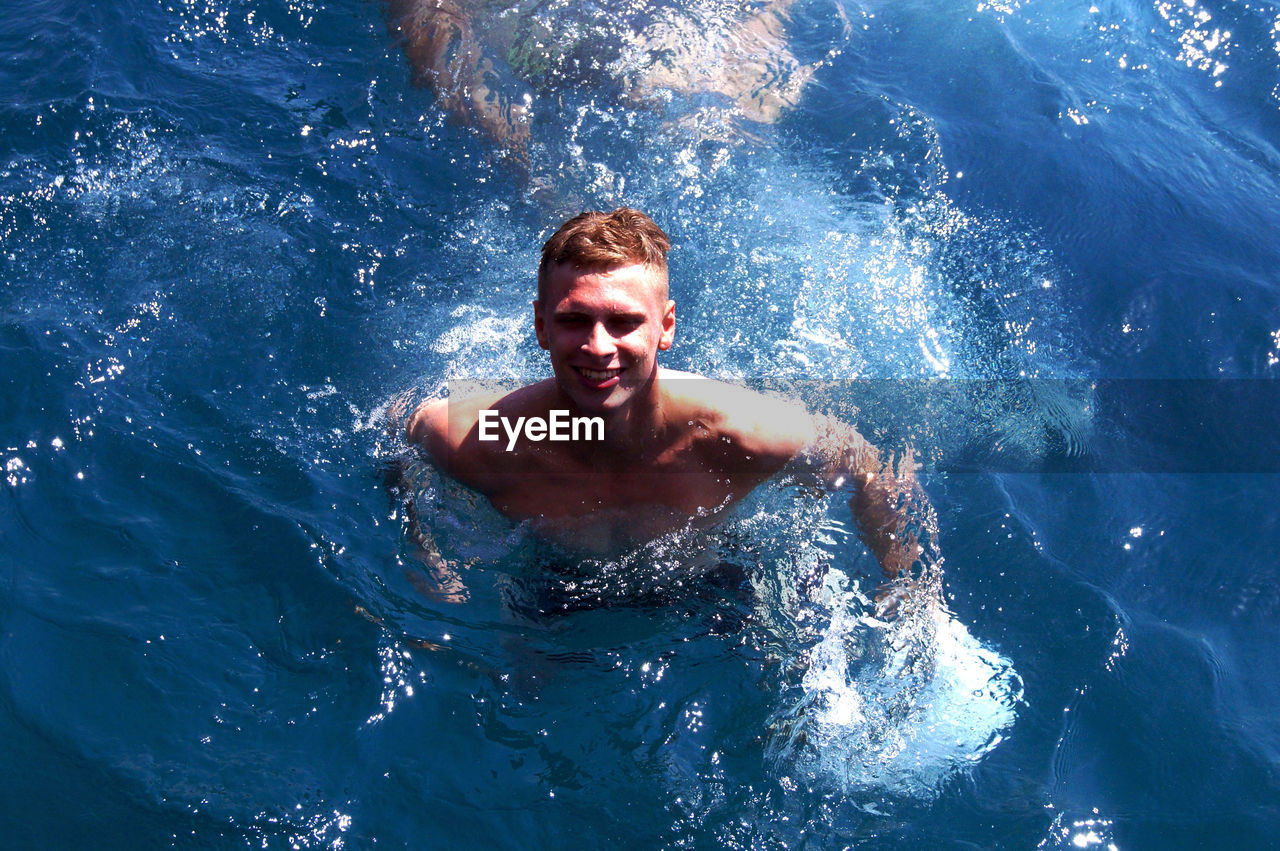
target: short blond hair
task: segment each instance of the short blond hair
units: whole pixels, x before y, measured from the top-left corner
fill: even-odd
[[[597,211],[584,212],[566,221],[544,244],[538,269],[538,300],[544,299],[551,268],[566,263],[582,271],[603,271],[625,265],[641,263],[658,272],[665,301],[667,285],[667,254],[670,249],[670,238],[647,214],[627,207],[620,207],[608,213]]]

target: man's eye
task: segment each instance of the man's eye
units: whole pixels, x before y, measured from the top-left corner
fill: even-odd
[[[643,320],[633,317],[623,317],[611,320],[609,324],[611,328],[620,331],[629,332],[639,327],[643,324]]]

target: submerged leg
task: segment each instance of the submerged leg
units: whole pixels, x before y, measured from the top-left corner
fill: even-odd
[[[734,22],[720,20],[704,22],[691,30],[688,21],[663,20],[645,29],[633,46],[632,72],[631,89],[633,98],[648,99],[663,90],[687,95],[717,94],[726,98],[743,118],[760,123],[773,123],[798,103],[802,92],[818,68],[830,61],[843,48],[843,40],[819,62],[803,65],[791,51],[786,32],[794,0],[771,0],[757,11]],[[845,38],[849,32],[848,22],[844,22]],[[843,22],[844,16],[837,5],[837,13]]]
[[[519,158],[525,159],[529,139],[528,106],[525,98],[514,98],[502,83],[492,61],[484,54],[476,37],[473,22],[474,11],[467,3],[456,0],[392,0],[387,5],[388,26],[402,35],[405,52],[413,68],[413,82],[434,92],[442,107],[455,118],[482,131]]]

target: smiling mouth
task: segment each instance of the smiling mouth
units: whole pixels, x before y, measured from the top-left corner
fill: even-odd
[[[623,370],[619,368],[614,369],[598,370],[581,367],[575,367],[578,373],[590,381],[594,382],[601,383],[611,380],[619,376]]]

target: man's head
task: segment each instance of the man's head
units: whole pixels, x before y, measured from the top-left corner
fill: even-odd
[[[630,208],[620,207],[609,213],[594,211],[584,212],[566,221],[544,244],[538,271],[538,300],[545,300],[548,276],[554,267],[565,264],[583,271],[602,271],[626,265],[641,264],[653,270],[662,284],[661,299],[667,300],[667,253],[670,248],[670,239],[648,215]]]
[[[665,255],[670,245],[667,237],[648,216],[625,207],[610,213],[586,212],[566,222],[544,246],[538,279],[538,300],[534,302],[535,328],[540,345],[549,351],[557,383],[570,400],[585,413],[619,412],[650,391],[657,371],[656,354],[672,345],[675,321],[674,304],[668,299]]]

